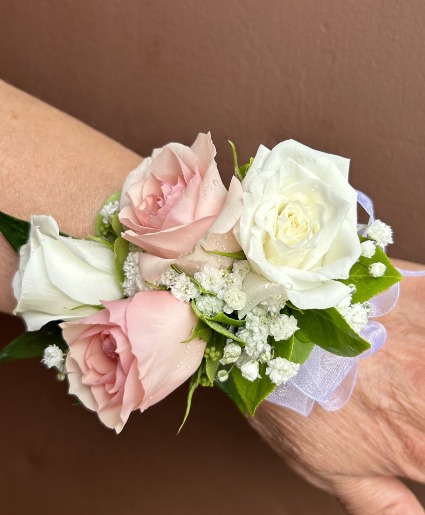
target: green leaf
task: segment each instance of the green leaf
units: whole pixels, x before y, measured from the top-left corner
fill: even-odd
[[[295,334],[297,339],[301,342],[304,343],[310,343],[310,340],[308,336],[304,334],[301,330],[297,330]],[[301,310],[297,310],[301,313],[303,313],[303,311]],[[291,313],[289,314],[292,314],[292,310]]]
[[[229,140],[228,141],[232,149],[233,158],[234,164],[234,169],[236,177],[241,181],[244,179],[253,161],[253,158],[251,158],[249,163],[240,167],[238,163],[236,148],[233,142]],[[244,259],[246,258],[241,258]]]
[[[124,228],[122,224],[120,223],[119,218],[119,214],[117,211],[111,218],[111,226],[117,237],[121,237],[121,235],[124,230]]]
[[[241,175],[245,178],[245,177],[249,170],[251,166],[253,161],[254,161],[254,158],[251,157],[249,163],[246,164],[240,167],[240,171]]]
[[[347,357],[353,357],[358,355],[370,348],[370,344],[355,332],[349,325],[340,313],[334,308],[324,310],[312,309],[302,312],[292,311],[298,322],[298,326],[302,332],[308,337],[310,341],[320,346],[324,349],[334,354]]]
[[[159,285],[149,282],[145,280],[145,283],[152,289],[158,291],[166,291],[169,289],[164,285]]]
[[[234,403],[242,414],[245,416],[247,412],[247,407],[243,400],[238,391],[234,380],[231,373],[226,381],[222,382],[218,380],[215,381],[215,385],[225,393]]]
[[[300,340],[294,335],[294,340],[293,344],[292,353],[290,359],[290,361],[301,364],[305,363],[310,354],[314,347],[314,343],[310,341],[305,342]],[[294,334],[298,335],[302,331],[298,331]]]
[[[213,251],[204,249],[207,253],[226,257],[228,257],[237,260],[246,260],[246,256],[244,252],[242,251],[230,253],[217,251]]]
[[[232,339],[232,340],[245,346],[247,342],[245,342],[239,338],[233,333],[220,324],[207,319],[204,319],[205,323],[215,331],[223,335],[227,338]]]
[[[84,304],[82,304],[71,308],[67,308],[71,311],[84,308],[93,308],[98,310],[99,311],[100,311],[106,308],[101,304],[97,305]]]
[[[13,217],[5,213],[0,211],[0,231],[11,246],[18,253],[20,249],[28,240],[30,232],[30,223],[26,221]]]
[[[357,288],[352,297],[352,303],[360,302],[362,303],[383,292],[401,280],[402,276],[392,264],[383,250],[377,245],[374,256],[371,258],[360,257],[358,262],[355,263],[351,269],[349,279],[340,281],[346,284],[352,284]],[[370,275],[368,269],[370,265],[377,262],[382,262],[386,267],[384,275],[376,278]],[[360,241],[366,241],[362,237]]]
[[[203,341],[207,342],[211,339],[212,332],[211,328],[207,325],[200,319],[199,318],[195,326],[189,339],[186,340],[181,343],[188,343],[193,340],[195,339],[199,339]]]
[[[43,356],[44,349],[50,345],[56,345],[64,351],[68,348],[62,337],[62,329],[57,325],[61,322],[55,321],[47,324],[37,331],[33,331],[27,332],[19,336],[0,351],[0,362],[8,362],[16,360]]]
[[[210,358],[206,358],[205,363],[205,369],[207,377],[211,384],[212,386],[215,380],[217,371],[220,364],[219,360],[213,360]]]
[[[274,348],[276,356],[290,360],[293,352],[294,341],[294,337],[293,336],[286,340],[276,341],[272,338],[272,347]]]
[[[113,246],[114,247],[112,242],[102,237],[94,236],[90,235],[85,238],[87,240],[96,242],[102,244],[106,246],[110,249],[113,250]]]
[[[210,321],[212,321],[227,325],[235,326],[237,327],[241,327],[245,326],[245,320],[241,320],[232,318],[223,313],[219,313],[213,317],[204,317],[206,318]]]
[[[305,362],[314,347],[314,343],[307,341],[303,342],[298,339],[294,334],[293,336],[286,340],[281,341],[277,341],[272,340],[272,344],[271,344],[275,351],[275,355],[286,359],[292,362],[301,364]],[[302,333],[298,330],[295,334]]]
[[[231,374],[232,375],[238,392],[247,408],[249,414],[253,416],[259,404],[275,389],[276,385],[264,374],[267,366],[265,363],[260,366],[260,374],[261,378],[251,382],[243,377],[240,370],[236,367],[233,368]]]
[[[195,301],[192,301],[191,305],[194,312],[196,316],[200,319],[212,329],[217,332],[243,345],[247,344],[222,325],[219,323],[209,319],[205,317],[203,313],[197,308]]]
[[[178,430],[178,434],[181,431],[189,415],[191,407],[193,395],[195,391],[199,385],[202,374],[203,365],[201,364],[197,371],[193,374],[190,382],[186,408],[185,414],[182,423]]]
[[[117,280],[121,285],[123,282],[125,277],[124,276],[123,266],[129,252],[129,242],[123,238],[121,236],[115,240],[114,245],[114,249],[115,259],[114,263],[115,271],[115,275]]]

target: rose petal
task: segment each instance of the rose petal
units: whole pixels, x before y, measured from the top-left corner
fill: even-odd
[[[140,407],[141,412],[164,398],[195,372],[202,360],[205,343],[199,340],[194,340],[187,344],[181,342],[189,338],[197,319],[189,304],[178,301],[169,292],[153,291],[147,291],[136,294],[127,312],[128,336],[133,345],[133,352],[138,360],[139,373],[145,392],[145,396]]]
[[[143,180],[150,165],[152,161],[151,157],[143,159],[143,160],[136,169],[129,173],[124,182],[120,199],[120,210],[131,203],[129,197],[128,199],[127,193],[132,185],[137,182]]]
[[[140,272],[142,276],[146,281],[151,282],[155,282],[170,266],[176,262],[176,259],[166,259],[149,254],[145,253],[140,253],[139,258],[139,264]]]
[[[193,152],[197,155],[201,164],[202,164],[203,170],[207,170],[210,162],[215,158],[216,154],[216,149],[211,138],[210,132],[206,133],[208,134],[199,133],[196,139],[191,148]]]
[[[198,220],[186,225],[150,234],[137,234],[132,231],[128,231],[122,235],[127,240],[141,247],[150,253],[166,259],[177,258],[188,252],[209,228],[214,221],[215,217],[211,216]]]
[[[314,288],[300,291],[292,290],[288,290],[288,296],[290,301],[297,307],[301,309],[327,309],[335,306],[341,302],[345,298],[349,295],[351,291],[349,287],[340,282],[331,280],[332,281],[326,281]]]

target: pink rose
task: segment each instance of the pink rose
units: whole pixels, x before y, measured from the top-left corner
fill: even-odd
[[[123,234],[124,238],[144,249],[147,253],[141,256],[141,271],[146,280],[154,280],[171,264],[177,262],[184,266],[184,262],[190,262],[191,271],[198,268],[210,259],[207,253],[203,252],[198,243],[210,237],[209,231],[215,223],[227,199],[227,191],[221,180],[215,160],[216,151],[209,134],[199,134],[191,148],[173,142],[154,151],[151,157],[144,160],[138,168],[129,174],[123,186],[121,201],[120,222],[129,229]],[[219,223],[219,229],[230,231],[227,237],[226,251],[232,252],[240,248],[231,231],[230,224]],[[238,180],[232,188],[237,191],[239,211],[242,210],[242,191]],[[196,253],[190,258],[181,259],[191,253]]]
[[[189,304],[178,301],[167,291],[144,291],[129,299],[105,302],[105,309],[83,320],[61,324],[64,338],[70,347],[66,363],[71,394],[75,394],[87,408],[96,411],[102,423],[119,433],[122,429],[132,411],[138,409],[142,411],[161,400],[175,389],[196,371],[202,360],[205,342],[196,339],[187,344],[181,342],[189,338],[197,320]]]

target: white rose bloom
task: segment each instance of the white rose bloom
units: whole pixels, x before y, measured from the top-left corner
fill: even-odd
[[[357,231],[357,193],[348,183],[349,160],[336,156],[313,150],[292,140],[280,143],[271,151],[261,145],[243,184],[243,213],[234,230],[236,236],[248,259],[254,273],[249,273],[243,284],[248,297],[246,307],[238,314],[243,317],[249,309],[273,295],[282,295],[296,306],[303,309],[335,307],[349,292],[348,287],[334,279],[347,279],[351,268],[358,259],[361,252]]]
[[[68,320],[85,317],[98,311],[95,307],[77,308],[82,305],[99,305],[102,300],[108,301],[122,298],[122,292],[114,272],[114,253],[108,248],[100,243],[61,236],[56,222],[51,216],[33,216],[31,220],[31,229],[29,242],[20,249],[20,267],[13,280],[13,290],[18,303],[14,312],[23,317],[30,331],[38,329],[51,320]]]

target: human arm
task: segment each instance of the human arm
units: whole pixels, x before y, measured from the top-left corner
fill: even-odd
[[[372,510],[376,507],[367,491],[372,486],[372,494],[384,490],[384,499],[404,498],[406,502],[413,502],[407,491],[395,479],[382,479],[382,474],[389,475],[401,474],[421,480],[420,467],[411,467],[406,459],[406,435],[412,434],[412,453],[423,439],[422,431],[410,429],[412,414],[401,401],[415,405],[419,402],[416,396],[409,397],[414,382],[411,376],[415,368],[410,366],[409,358],[420,353],[419,345],[423,339],[423,326],[416,326],[420,313],[410,320],[403,307],[417,302],[414,297],[422,292],[424,283],[409,279],[404,285],[401,304],[387,320],[391,338],[384,350],[362,364],[358,387],[350,404],[340,413],[326,413],[317,409],[308,420],[267,404],[261,407],[253,422],[265,438],[304,476],[317,485],[341,497],[349,507],[367,496]],[[31,213],[50,213],[57,219],[63,231],[78,236],[90,233],[94,216],[101,202],[120,187],[126,174],[139,163],[140,157],[70,117],[0,82],[0,153],[2,160],[0,179],[1,192],[0,209],[27,220]],[[0,299],[0,310],[12,311],[14,303],[10,282],[17,265],[17,259],[4,240],[0,239],[0,255],[3,264],[0,275],[0,285],[4,293]],[[395,434],[387,418],[393,414],[401,426],[400,433]],[[373,440],[382,433],[387,445]],[[403,343],[411,350],[398,354]],[[410,289],[414,283],[419,285],[417,293]],[[361,506],[355,513],[367,514]],[[405,333],[409,334],[409,340],[405,343]],[[404,331],[398,326],[402,320]]]
[[[31,214],[50,214],[57,220],[62,230],[77,237],[92,233],[94,216],[104,200],[120,189],[125,177],[142,160],[139,156],[109,138],[71,117],[1,81],[0,83],[0,210],[23,219],[29,219]],[[0,283],[0,311],[11,312],[15,304],[11,286],[12,277],[18,266],[17,257],[0,233],[0,260],[1,264]]]

